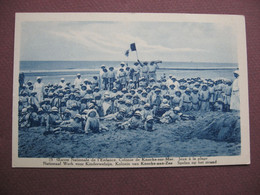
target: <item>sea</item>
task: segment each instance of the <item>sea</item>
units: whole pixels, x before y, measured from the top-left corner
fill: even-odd
[[[72,82],[75,80],[77,72],[81,74],[83,79],[87,78],[88,79],[92,80],[93,76],[99,75],[100,66],[104,64],[108,67],[112,66],[116,69],[120,67],[121,61],[20,61],[20,73],[24,73],[25,77],[25,82],[29,81],[36,82],[36,77],[41,76],[43,79],[43,83],[47,84],[51,83],[51,84],[60,82],[60,78],[65,78],[65,82]],[[157,72],[157,78],[164,74],[167,76],[171,74],[178,79],[183,78],[189,78],[200,77],[204,79],[209,78],[213,79],[222,78],[233,80],[233,71],[238,68],[238,63],[225,63],[203,62],[174,62],[164,61],[158,64],[159,68]],[[128,66],[132,67],[134,62],[126,62]]]

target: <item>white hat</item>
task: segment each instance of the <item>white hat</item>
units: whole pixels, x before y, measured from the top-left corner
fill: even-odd
[[[125,108],[121,108],[120,111],[121,112],[126,112],[126,109]]]
[[[56,107],[52,107],[51,110],[53,112],[58,112],[58,108]]]
[[[163,99],[162,103],[166,104],[167,102],[168,104],[168,100],[167,99]]]
[[[151,104],[147,103],[143,106],[146,107],[150,107],[150,105]]]
[[[77,76],[81,76],[80,72],[79,74],[78,72]]]
[[[170,105],[169,104],[166,104],[162,105],[162,108],[170,108]]]
[[[132,98],[132,94],[130,93],[126,93],[126,97],[129,96],[131,96]]]
[[[218,98],[216,102],[222,102],[224,101],[220,98]]]
[[[89,108],[94,108],[96,106],[92,103],[90,103],[89,106]]]
[[[66,80],[63,78],[61,78],[61,80]]]
[[[150,115],[147,116],[147,121],[153,120],[153,117]]]
[[[101,66],[102,69],[102,67],[106,67],[103,63]]]
[[[71,114],[71,112],[67,109],[65,109],[64,113],[68,113]]]
[[[180,111],[180,107],[176,107],[175,106],[174,111]]]
[[[141,100],[139,101],[146,102],[146,99],[145,98],[141,98]]]
[[[137,111],[133,114],[136,115],[141,116],[141,112],[139,111]]]
[[[74,118],[78,118],[81,119],[81,115],[80,114],[76,114]]]
[[[235,70],[234,73],[235,74],[239,75],[239,71],[237,70]]]
[[[74,103],[73,102],[72,107],[77,107],[77,105],[78,104]]]
[[[27,112],[27,108],[23,108],[22,111],[22,113],[26,113]]]
[[[43,79],[41,77],[37,77],[36,80]]]
[[[88,110],[86,109],[81,113],[88,114]]]
[[[38,111],[39,112],[43,111],[43,109],[41,108],[39,108]]]
[[[126,100],[125,103],[126,104],[132,104],[130,100]]]

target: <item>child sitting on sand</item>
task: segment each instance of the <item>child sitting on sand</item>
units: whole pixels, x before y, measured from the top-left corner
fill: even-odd
[[[126,100],[125,102],[126,108],[126,117],[128,118],[132,117],[134,110],[133,112],[132,104],[130,100]]]
[[[76,132],[81,132],[82,130],[81,115],[77,114],[74,118],[75,119],[71,119],[70,116],[69,112],[66,112],[66,116],[60,124],[59,127],[55,128],[56,129],[52,130],[56,132],[61,130],[65,131]]]
[[[113,114],[108,115],[103,117],[100,117],[101,120],[110,120],[119,121],[123,121],[125,119],[126,109],[123,108],[117,112]]]
[[[91,130],[91,132],[96,133],[100,132],[101,129],[108,130],[107,128],[101,125],[98,116],[97,118],[97,114],[96,110],[93,109],[89,111],[88,116],[84,130],[87,135]]]
[[[30,106],[32,106],[35,112],[36,111],[40,108],[40,106],[39,102],[36,96],[37,92],[32,91],[31,94],[31,96],[29,98],[29,102]]]
[[[172,119],[173,117],[174,119],[174,115],[175,115],[173,111],[170,107],[170,105],[165,105],[166,112],[163,114],[160,120],[161,124],[162,123],[168,124],[173,122]]]
[[[125,122],[122,125],[118,126],[122,129],[132,129],[143,128],[143,124],[140,111],[136,111],[134,114],[134,116],[129,119],[129,120]]]
[[[77,115],[75,114],[79,114],[78,107],[76,103],[74,103],[71,108],[70,110],[69,108],[72,118],[73,118]]]
[[[21,116],[19,118],[19,127],[23,127],[22,128],[26,127],[30,127],[29,119],[30,115],[27,111],[27,108],[23,108],[21,114]]]
[[[61,124],[62,120],[59,114],[58,113],[58,109],[56,107],[52,107],[51,112],[48,116],[47,119],[46,124],[47,122],[46,127],[47,131],[55,130],[60,124]]]
[[[153,131],[154,129],[153,128],[154,120],[153,122],[153,117],[150,115],[149,115],[146,120],[144,126],[145,130],[148,131]]]
[[[144,109],[141,110],[142,120],[144,121],[148,119],[146,118],[150,115],[152,115],[152,112],[151,107],[149,103],[147,103],[144,105]]]
[[[224,111],[224,103],[221,98],[219,98],[214,105],[214,111]]]

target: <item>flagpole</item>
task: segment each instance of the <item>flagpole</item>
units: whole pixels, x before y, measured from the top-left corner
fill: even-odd
[[[137,50],[136,49],[136,53],[137,61],[139,59],[138,56]]]

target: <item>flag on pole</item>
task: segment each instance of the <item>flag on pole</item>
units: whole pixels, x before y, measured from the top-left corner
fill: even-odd
[[[131,51],[136,51],[136,47],[135,43],[131,43],[133,44],[130,44]]]
[[[130,49],[126,50],[125,55],[126,56],[128,57],[129,55],[129,50]]]

